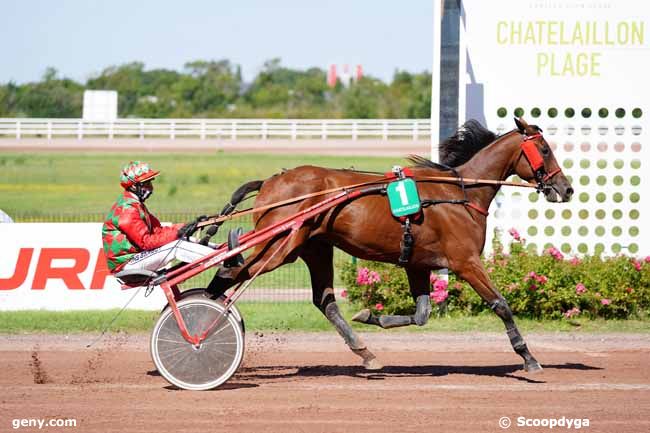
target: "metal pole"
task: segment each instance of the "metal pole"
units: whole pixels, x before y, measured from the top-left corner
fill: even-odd
[[[441,55],[441,32],[444,0],[434,0],[433,15],[433,49],[431,103],[431,123],[430,127],[431,143],[431,160],[438,163],[438,147],[440,131],[440,77]]]

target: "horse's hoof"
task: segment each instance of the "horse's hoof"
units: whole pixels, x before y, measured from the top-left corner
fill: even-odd
[[[531,374],[541,373],[543,370],[542,366],[536,360],[532,360],[532,361],[525,362],[524,367],[525,371]]]
[[[381,370],[384,366],[379,362],[377,358],[371,358],[373,359],[364,360],[363,364],[365,369],[368,370]]]
[[[350,320],[362,323],[367,323],[367,322],[371,315],[371,311],[368,309],[363,309],[354,315]]]

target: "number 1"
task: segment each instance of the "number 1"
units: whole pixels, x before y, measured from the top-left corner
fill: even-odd
[[[404,182],[399,182],[399,183],[395,188],[396,191],[399,192],[401,201],[403,206],[409,205],[408,204],[408,199]]]

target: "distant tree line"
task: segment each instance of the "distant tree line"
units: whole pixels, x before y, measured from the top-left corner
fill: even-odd
[[[182,72],[164,69],[145,70],[144,63],[136,62],[106,68],[100,75],[89,79],[83,84],[70,79],[59,77],[56,69],[48,68],[41,81],[19,85],[12,83],[0,84],[0,117],[32,117],[77,118],[82,116],[83,90],[116,90],[119,95],[118,105],[119,117],[172,118],[204,117],[211,118],[430,118],[431,77],[429,72],[415,73],[396,71],[391,83],[387,84],[378,79],[366,76],[346,87],[339,82],[333,89],[326,84],[326,72],[321,69],[296,70],[282,66],[279,59],[272,59],[265,63],[260,73],[249,83],[243,82],[240,67],[227,60],[213,61],[200,60],[187,63]]]

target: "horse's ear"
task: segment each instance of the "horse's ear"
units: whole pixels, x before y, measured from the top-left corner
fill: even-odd
[[[528,125],[525,120],[521,117],[519,118],[514,118],[515,123],[518,129],[521,134],[524,134],[526,130],[528,127]]]

